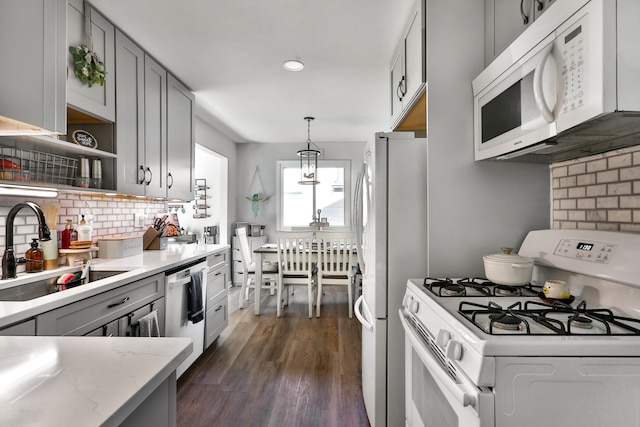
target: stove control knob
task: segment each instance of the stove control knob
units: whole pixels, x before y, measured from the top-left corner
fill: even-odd
[[[451,338],[449,331],[442,329],[438,332],[438,334],[436,338],[436,344],[440,347],[444,349],[447,345],[449,342]]]
[[[403,298],[402,305],[403,307],[408,308],[410,303],[413,299],[413,297],[409,295],[405,294]]]
[[[419,302],[416,300],[412,299],[409,304],[408,308],[411,313],[417,313],[419,308]]]
[[[449,359],[458,360],[462,359],[462,354],[463,352],[461,343],[455,340],[451,340],[448,345],[446,350],[446,354]]]

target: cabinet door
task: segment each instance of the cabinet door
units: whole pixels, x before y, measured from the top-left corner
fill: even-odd
[[[0,120],[0,131],[7,136],[17,129],[37,127],[52,132],[66,134],[66,52],[66,0],[0,0],[0,54],[3,58],[0,62],[0,117],[8,118],[12,122],[6,123]]]
[[[390,72],[391,105],[391,125],[394,126],[400,118],[402,114],[403,99],[406,92],[406,88],[404,70],[404,49],[402,48],[397,51],[392,62]],[[401,46],[405,46],[403,42]]]
[[[116,129],[117,165],[117,191],[131,195],[144,195],[144,102],[144,52],[121,32],[116,29],[116,86],[117,90]]]
[[[555,3],[555,0],[535,0],[534,7],[534,19],[538,19],[542,14],[546,12],[551,5],[551,4]]]
[[[225,293],[220,295],[213,303],[211,308],[206,312],[205,337],[205,349],[209,347],[219,336],[221,332],[225,329],[228,324],[229,311],[228,308],[228,295]]]
[[[193,199],[193,177],[192,172],[194,160],[194,147],[195,143],[194,132],[195,96],[172,75],[168,73],[167,107],[167,198],[188,201]]]
[[[408,108],[413,102],[422,87],[426,77],[425,48],[425,21],[421,4],[419,0],[418,6],[413,12],[408,31],[406,35],[404,43],[405,51],[405,64],[406,94],[403,103],[403,108]]]
[[[144,100],[144,122],[145,126],[144,141],[145,195],[156,197],[166,197],[166,188],[165,184],[166,174],[166,146],[167,142],[166,135],[166,78],[167,74],[164,68],[147,55],[145,55]]]
[[[66,55],[67,59],[67,102],[69,106],[111,122],[115,121],[115,76],[114,67],[115,63],[114,26],[94,9],[87,4],[86,9],[89,13],[91,21],[92,48],[104,63],[107,74],[104,87],[96,84],[91,87],[81,82],[74,74],[74,68],[73,55],[67,50]],[[68,0],[67,15],[67,46],[75,46],[86,43],[85,32],[85,18],[82,0]]]
[[[515,40],[534,20],[534,2],[537,0],[485,0],[485,63],[488,64]],[[525,15],[528,19],[525,23]]]

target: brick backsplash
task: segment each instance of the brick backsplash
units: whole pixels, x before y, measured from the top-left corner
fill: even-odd
[[[570,161],[552,164],[550,168],[552,183],[552,228],[608,230],[640,232],[640,146],[623,149]]]
[[[27,199],[43,207],[49,203],[57,203],[59,207],[57,224],[48,224],[50,228],[56,228],[59,237],[64,227],[67,219],[71,219],[77,228],[78,222],[77,218],[79,214],[91,215],[93,228],[92,235],[94,243],[99,237],[119,235],[140,235],[146,230],[146,226],[152,224],[156,213],[165,211],[167,207],[165,202],[159,201],[150,201],[143,199],[128,199],[60,193],[57,199],[45,199],[31,198]],[[14,222],[14,249],[17,256],[23,256],[30,246],[31,239],[38,236],[37,226],[38,222],[36,216],[30,208],[23,208],[17,215]],[[0,197],[0,253],[4,253],[5,245],[7,216],[12,206],[28,200],[22,197]],[[147,216],[147,224],[143,227],[134,227],[134,216],[135,212],[145,212]]]

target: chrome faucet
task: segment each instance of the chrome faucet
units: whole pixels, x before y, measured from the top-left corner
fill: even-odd
[[[17,262],[13,248],[13,225],[16,214],[24,207],[29,207],[34,211],[37,217],[39,225],[39,240],[46,241],[50,240],[50,230],[46,223],[43,211],[41,209],[38,205],[32,202],[24,202],[16,205],[10,210],[6,220],[5,247],[6,248],[2,259],[2,280],[14,278],[16,277],[16,266]]]

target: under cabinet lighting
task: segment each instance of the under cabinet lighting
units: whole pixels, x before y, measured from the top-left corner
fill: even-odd
[[[2,184],[0,187],[0,195],[7,196],[27,196],[49,198],[53,198],[57,197],[58,193],[56,189],[42,187],[22,186],[6,184]]]

